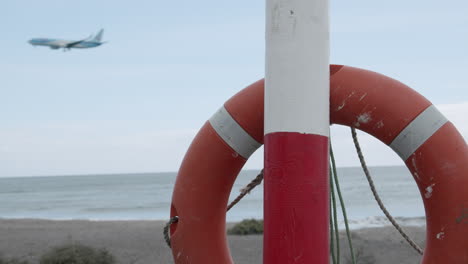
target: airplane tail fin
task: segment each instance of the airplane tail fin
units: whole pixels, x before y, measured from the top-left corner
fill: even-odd
[[[104,29],[101,29],[92,40],[97,42],[101,42],[102,37],[103,35]]]

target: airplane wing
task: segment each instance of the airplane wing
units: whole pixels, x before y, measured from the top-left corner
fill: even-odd
[[[84,39],[77,41],[66,43],[64,47],[67,48],[72,48],[72,47],[81,43],[87,40],[89,38],[85,38],[87,39]]]

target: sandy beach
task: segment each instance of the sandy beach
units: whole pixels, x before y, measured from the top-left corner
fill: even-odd
[[[2,219],[0,223],[0,254],[6,257],[15,257],[21,260],[28,260],[31,264],[38,263],[39,257],[50,248],[68,243],[77,242],[97,248],[105,248],[117,258],[117,262],[123,264],[134,264],[173,263],[171,252],[165,243],[162,234],[164,223],[160,221],[88,221],[82,220],[60,221],[37,220],[33,219],[15,220]],[[358,256],[359,263],[377,263],[388,264],[392,263],[411,264],[418,263],[421,258],[400,236],[392,227],[352,230],[353,243]],[[248,236],[228,236],[233,257],[236,264],[251,264],[262,263],[262,236],[256,235]],[[405,228],[418,244],[423,245],[425,234],[424,228],[418,227],[407,227]],[[342,232],[341,237],[342,264],[350,263],[349,250],[345,241],[346,238]]]

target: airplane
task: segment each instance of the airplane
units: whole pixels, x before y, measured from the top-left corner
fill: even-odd
[[[58,49],[63,48],[63,52],[69,50],[72,48],[90,48],[97,47],[105,43],[101,41],[103,34],[104,29],[101,29],[94,37],[90,36],[87,38],[78,41],[58,39],[42,38],[34,38],[28,41],[31,45],[36,46],[47,46],[53,49]]]

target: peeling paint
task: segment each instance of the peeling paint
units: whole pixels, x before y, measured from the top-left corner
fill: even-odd
[[[412,160],[412,164],[416,172],[418,172],[418,168],[416,164],[416,160],[413,154]]]
[[[335,111],[340,111],[345,105],[346,102],[344,100],[343,103],[335,109],[337,110]]]
[[[303,253],[302,253],[300,254],[299,255],[294,257],[294,261],[295,263],[299,263],[303,261],[299,261],[302,259],[303,255]]]
[[[464,223],[468,223],[468,208],[464,208],[466,209],[463,209],[461,214],[460,217],[457,218],[456,221],[457,224]]]
[[[362,101],[367,95],[367,93],[366,93],[360,97],[359,101]]]
[[[271,21],[272,26],[271,27],[271,31],[274,33],[276,33],[280,31],[280,19],[281,17],[280,8],[279,4],[275,4],[271,11],[272,11],[271,18],[272,16],[272,23]]]
[[[447,163],[444,163],[442,167],[440,168],[444,170],[448,170],[455,169],[457,166],[454,164],[449,162],[445,162]]]
[[[440,240],[444,239],[445,235],[445,233],[443,232],[441,232],[437,234],[436,237],[439,241]]]
[[[375,128],[379,129],[385,126],[384,125],[384,124],[382,120],[380,120],[380,121],[376,123]]]
[[[354,90],[353,93],[352,91],[350,95],[349,95],[343,100],[341,105],[336,108],[336,111],[340,111],[346,104],[347,100],[352,97],[355,93]]]
[[[364,113],[358,116],[357,121],[357,122],[361,124],[361,123],[365,124],[372,120],[370,113],[371,112],[366,112],[368,113]]]
[[[433,188],[435,185],[436,184],[432,184],[426,188],[425,198],[427,198],[427,199],[431,197],[433,192]]]
[[[414,174],[413,172],[414,177],[418,180],[420,180],[419,175],[419,170],[416,164],[416,160],[414,156],[414,154],[411,160],[414,170]]]

